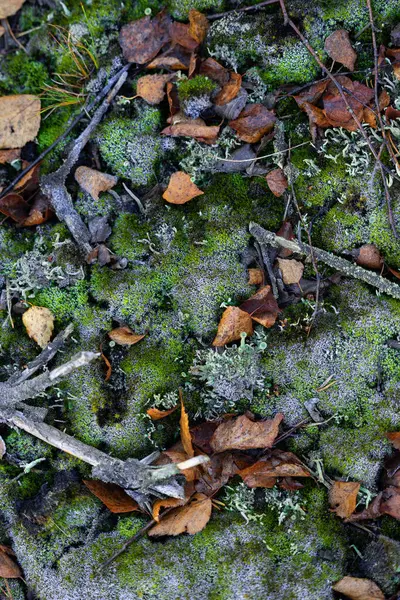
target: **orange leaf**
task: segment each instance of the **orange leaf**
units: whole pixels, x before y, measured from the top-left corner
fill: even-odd
[[[113,513],[119,514],[120,513],[125,513],[139,510],[138,504],[124,491],[124,489],[117,485],[112,483],[107,483],[97,480],[83,480],[83,482],[88,489]]]
[[[183,447],[188,457],[194,457],[194,452],[191,436],[189,428],[189,421],[188,416],[185,409],[183,401],[183,397],[181,389],[179,393],[181,402],[181,410],[180,427],[181,439]]]
[[[266,134],[272,131],[276,118],[274,113],[261,104],[249,104],[243,109],[238,118],[229,122],[229,126],[236,131],[239,138],[244,141],[250,143],[257,143]]]
[[[269,328],[273,326],[280,311],[277,302],[272,293],[270,285],[266,285],[258,290],[255,294],[241,304],[240,309],[250,315],[251,319],[263,325],[264,327]]]
[[[395,449],[400,450],[400,432],[390,432],[385,434],[394,447]]]
[[[190,9],[189,14],[189,32],[192,38],[199,44],[203,42],[206,36],[209,26],[208,18],[196,9]]]
[[[269,172],[266,176],[267,183],[269,188],[273,194],[277,197],[282,196],[288,186],[288,182],[285,174],[281,168],[277,168]]]
[[[210,444],[214,452],[223,452],[224,450],[233,449],[245,450],[259,448],[268,448],[272,446],[279,432],[279,426],[283,418],[283,413],[278,413],[272,420],[258,421],[252,421],[245,414],[236,418],[220,424],[212,436]]]
[[[205,193],[197,187],[192,181],[189,175],[181,171],[172,174],[167,188],[162,197],[168,202],[172,204],[184,204],[196,197]]]
[[[310,477],[309,471],[302,465],[297,457],[293,453],[277,450],[273,450],[271,454],[261,459],[254,464],[238,472],[246,485],[252,488],[259,487],[273,487],[277,477]]]
[[[90,194],[94,200],[99,200],[99,193],[110,190],[116,185],[118,180],[115,176],[98,171],[85,166],[79,166],[75,172],[75,179],[83,190]]]
[[[262,269],[256,268],[251,268],[249,269],[248,270],[248,277],[249,275],[248,284],[251,285],[262,285],[264,281],[264,273]]]
[[[6,546],[0,545],[0,576],[6,579],[17,578],[22,578],[22,572],[20,568],[16,562],[10,556],[15,555],[12,549]]]
[[[217,106],[224,105],[228,103],[236,97],[241,87],[242,79],[241,75],[231,71],[229,80],[222,88],[219,93],[215,96],[214,102]]]
[[[21,150],[20,148],[14,148],[16,149],[12,149],[0,150],[0,164],[10,163],[20,158]]]
[[[129,327],[126,326],[122,327],[118,327],[107,333],[111,340],[120,345],[127,346],[133,345],[137,343],[142,340],[145,336],[145,334],[139,335],[141,334],[135,334]]]
[[[368,579],[352,577],[346,576],[332,586],[333,590],[348,597],[351,600],[384,600],[385,596],[376,584],[372,581]]]
[[[184,506],[174,509],[169,513],[156,525],[149,531],[148,536],[178,535],[182,533],[187,533],[192,535],[202,530],[206,525],[211,517],[212,507],[211,499],[200,493],[196,493],[191,499],[189,503]]]
[[[170,498],[159,499],[154,502],[152,509],[152,516],[155,521],[159,522],[159,515],[161,508],[173,508],[181,506],[186,503],[186,499],[168,497]]]
[[[334,481],[329,493],[329,502],[332,509],[338,516],[344,519],[349,517],[356,510],[357,497],[360,487],[360,483],[354,482]]]
[[[147,409],[147,413],[153,421],[154,420],[159,420],[164,418],[168,416],[174,412],[176,410],[177,406],[167,410],[158,410],[160,409],[154,407]]]
[[[165,96],[165,85],[174,75],[170,74],[162,75],[157,74],[153,75],[147,75],[138,79],[136,89],[137,95],[144,99],[148,103],[154,105],[161,103]]]
[[[160,132],[164,135],[169,135],[175,137],[189,137],[208,144],[214,144],[219,133],[220,126],[208,126],[203,122],[204,124],[201,123],[201,119],[194,119],[194,120],[176,123],[167,127]]]
[[[217,334],[212,343],[213,346],[223,346],[233,341],[241,339],[241,333],[245,333],[250,337],[253,333],[253,329],[252,320],[249,314],[237,307],[230,306],[225,309],[218,326]]]

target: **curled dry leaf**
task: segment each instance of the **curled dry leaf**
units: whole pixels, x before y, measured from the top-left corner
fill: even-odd
[[[25,1],[26,0],[0,0],[0,19],[4,19],[15,14],[21,8]]]
[[[25,94],[27,95],[15,95],[0,97],[0,149],[21,148],[28,142],[34,140],[39,130],[41,119],[40,111],[42,106],[40,100],[37,96]]]
[[[323,97],[324,112],[331,126],[336,127],[342,127],[350,131],[356,131],[358,128],[357,124],[339,93],[338,89],[331,83],[327,86],[327,90]],[[372,99],[374,94],[374,90],[357,81],[351,81],[347,76],[339,76],[337,79],[345,90],[347,101],[356,117],[362,121],[364,112],[364,105],[369,103]],[[351,95],[346,93],[348,89]]]
[[[12,549],[4,545],[0,545],[0,577],[7,579],[18,578],[22,578],[22,572],[20,568],[13,558],[11,557],[16,555],[15,554]]]
[[[377,247],[373,244],[365,244],[356,250],[352,253],[355,260],[358,265],[372,269],[380,269],[384,261],[382,256],[380,252]]]
[[[331,509],[340,517],[344,519],[348,517],[355,512],[357,501],[357,497],[360,487],[360,483],[356,482],[334,481],[329,493],[329,501]]]
[[[119,345],[126,346],[134,345],[140,341],[145,337],[145,334],[135,334],[132,329],[126,326],[118,327],[107,333],[110,339]]]
[[[165,44],[171,40],[169,30],[171,19],[162,11],[152,19],[147,16],[123,26],[120,32],[119,40],[123,53],[124,57],[127,62],[134,62],[139,64],[143,64],[154,58]]]
[[[251,285],[262,285],[264,281],[264,273],[262,269],[256,268],[251,268],[249,269],[248,270],[248,277],[249,275],[248,284]]]
[[[331,587],[336,592],[345,595],[351,600],[384,600],[385,596],[378,586],[372,581],[368,579],[352,577],[346,576]]]
[[[220,424],[214,433],[211,439],[210,444],[214,452],[222,452],[226,450],[233,449],[244,450],[260,448],[270,448],[273,444],[279,432],[279,426],[283,418],[283,413],[278,413],[272,420],[258,421],[253,421],[244,415]]]
[[[400,110],[398,110],[391,106],[390,106],[386,109],[385,114],[386,119],[389,123],[393,120],[400,118]]]
[[[220,347],[241,338],[241,333],[245,333],[250,337],[253,333],[253,329],[252,320],[249,314],[237,307],[230,306],[225,309],[218,326],[217,334],[213,341],[212,345]]]
[[[166,94],[165,87],[166,83],[169,82],[174,75],[172,74],[168,74],[162,75],[156,74],[154,75],[147,75],[140,78],[137,82],[137,87],[136,89],[137,95],[144,99],[148,104],[156,105],[162,102]]]
[[[279,307],[269,285],[266,285],[258,290],[255,294],[240,305],[240,309],[249,314],[252,319],[267,328],[269,328],[273,326],[280,311]]]
[[[0,435],[0,461],[6,453],[6,445],[2,437]]]
[[[327,53],[333,60],[342,64],[350,71],[354,71],[354,68],[357,57],[357,55],[350,42],[349,34],[346,30],[342,29],[334,32],[325,39],[325,49]]]
[[[160,132],[164,135],[169,135],[175,137],[189,137],[208,144],[214,144],[219,134],[220,126],[207,126],[202,119],[194,119],[175,123],[166,128]]]
[[[183,506],[187,501],[186,499],[176,498],[168,497],[170,498],[159,499],[155,501],[152,507],[152,516],[155,521],[159,522],[160,518],[159,516],[161,508],[173,508]]]
[[[176,46],[173,52],[168,51],[158,56],[154,59],[147,65],[147,69],[166,69],[178,71],[179,70],[188,70],[190,63],[190,54],[182,48]]]
[[[190,458],[194,456],[194,451],[190,432],[189,427],[189,421],[188,416],[185,409],[182,396],[182,392],[180,391],[181,410],[180,425],[180,435],[183,448],[186,454]]]
[[[277,263],[282,275],[283,282],[287,285],[298,284],[303,274],[304,270],[304,265],[302,262],[292,259],[288,259],[278,258]]]
[[[166,86],[166,90],[169,107],[170,113],[171,118],[180,111],[180,106],[177,88],[172,82],[168,82]]]
[[[203,42],[206,36],[209,27],[209,23],[207,17],[197,10],[192,8],[189,12],[189,32],[192,38],[199,44]]]
[[[232,101],[238,94],[241,87],[242,79],[241,75],[235,72],[231,72],[228,82],[223,85],[222,89],[218,93],[214,99],[214,103],[218,106],[224,105]]]
[[[31,338],[42,348],[46,347],[50,340],[54,329],[54,317],[51,311],[47,307],[31,306],[22,316],[22,320],[29,336]]]
[[[205,193],[197,187],[192,181],[189,175],[182,171],[178,171],[171,176],[168,186],[162,197],[168,202],[172,204],[184,204],[196,197]]]
[[[236,131],[239,138],[246,142],[253,143],[257,142],[266,134],[272,131],[276,118],[273,112],[267,109],[264,105],[255,103],[257,104],[250,104],[242,110],[238,118],[229,122],[229,126]]]
[[[211,517],[212,507],[211,499],[200,493],[196,493],[191,499],[189,503],[184,506],[175,509],[170,512],[156,525],[149,531],[148,535],[152,537],[168,535],[176,536],[182,533],[187,533],[192,535],[202,530],[206,525]]]
[[[282,237],[287,240],[293,240],[294,238],[293,229],[291,223],[288,221],[284,221],[282,225],[276,234],[278,236]],[[283,258],[286,258],[294,253],[291,250],[286,248],[282,248],[279,252],[278,255]]]
[[[83,480],[83,482],[88,489],[113,513],[117,514],[130,512],[139,510],[139,506],[124,490],[124,489],[117,485],[112,483],[107,483],[97,480]]]
[[[161,410],[155,407],[150,408],[146,411],[152,420],[159,420],[164,418],[168,416],[174,412],[177,408],[177,406],[167,410]]]
[[[281,168],[277,168],[269,172],[266,176],[266,180],[269,188],[273,194],[277,197],[282,196],[288,186],[288,182],[285,174]]]
[[[85,166],[79,166],[75,172],[75,179],[79,184],[83,190],[90,194],[94,200],[99,200],[99,193],[110,190],[116,185],[118,180],[115,176],[98,171]]]
[[[289,477],[310,477],[309,471],[302,465],[297,457],[290,452],[285,452],[278,450],[273,450],[269,456],[264,457],[252,465],[241,470],[239,474],[247,486],[252,488],[261,487],[269,488],[274,486],[278,477],[286,478]]]

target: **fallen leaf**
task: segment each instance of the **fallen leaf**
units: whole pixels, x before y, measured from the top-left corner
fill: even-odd
[[[305,90],[293,96],[300,109],[304,109],[304,103],[313,105],[321,98],[327,87],[329,82],[325,80],[312,85]]]
[[[13,148],[15,149],[1,150],[0,151],[0,164],[12,163],[14,161],[19,159],[21,154],[21,149],[19,148]]]
[[[229,306],[225,310],[219,323],[217,333],[212,343],[213,346],[224,346],[233,341],[241,339],[241,333],[245,333],[250,337],[253,333],[253,329],[252,320],[249,314],[237,307]]]
[[[30,208],[29,205],[23,198],[20,194],[14,193],[10,193],[0,199],[0,212],[8,217],[9,217],[19,224],[22,225],[24,221],[28,218]]]
[[[249,314],[252,319],[267,328],[269,328],[273,326],[280,311],[279,307],[269,285],[266,285],[258,290],[255,294],[241,304],[240,309]]]
[[[210,445],[210,441],[215,431],[219,425],[219,422],[215,421],[206,421],[190,429],[192,442],[195,447],[200,449],[203,452],[209,455],[212,453],[212,449]]]
[[[287,285],[298,284],[303,275],[304,269],[304,264],[301,262],[293,259],[289,259],[277,258],[277,263],[280,270],[282,274],[283,282]]]
[[[101,357],[103,360],[105,364],[107,369],[105,379],[105,381],[108,381],[110,379],[112,372],[112,366],[109,360],[103,352],[101,350]]]
[[[260,448],[268,448],[272,446],[279,432],[279,426],[283,418],[283,413],[278,413],[272,420],[258,421],[252,421],[245,414],[229,421],[221,423],[214,433],[210,443],[211,447],[214,452],[222,452],[226,450],[233,449],[244,450]]]
[[[212,58],[208,58],[202,62],[200,66],[200,74],[204,75],[217,82],[220,86],[224,86],[228,82],[229,78],[229,71],[214,59]]]
[[[33,204],[30,208],[29,213],[25,220],[22,223],[23,226],[32,226],[39,225],[45,222],[54,214],[48,197],[41,192],[40,192],[35,195]]]
[[[124,58],[128,62],[134,62],[139,64],[143,64],[154,58],[165,44],[170,41],[170,37],[169,28],[172,20],[162,11],[152,19],[147,16],[123,26],[120,31],[119,40],[123,53]]]
[[[336,127],[342,127],[350,131],[356,131],[358,128],[357,124],[343,99],[340,95],[338,89],[331,83],[327,86],[327,90],[323,97],[324,113],[331,126]],[[351,96],[344,91],[348,103],[352,110],[360,121],[363,117],[364,105],[370,102],[374,94],[374,90],[357,81],[351,81],[347,76],[340,76],[336,78],[340,84],[351,92]]]
[[[291,223],[288,221],[284,221],[278,232],[276,234],[277,236],[282,237],[287,240],[293,240],[294,238],[293,229]],[[278,254],[280,257],[285,258],[293,254],[292,250],[285,248],[281,248]]]
[[[190,432],[189,427],[189,420],[184,406],[182,393],[180,389],[181,412],[180,423],[180,435],[183,448],[188,457],[190,458],[194,456],[194,451]]]
[[[168,202],[172,204],[184,204],[196,197],[205,193],[197,187],[192,181],[190,176],[182,171],[177,172],[172,174],[167,188],[162,197]]]
[[[34,140],[39,130],[41,119],[40,111],[41,109],[41,104],[40,100],[37,96],[25,94],[26,95],[13,95],[0,97],[0,149],[5,149],[22,148],[28,142]]]
[[[269,172],[266,176],[266,180],[269,188],[273,194],[277,197],[282,196],[288,186],[288,182],[285,174],[281,168],[277,168]]]
[[[126,346],[134,345],[140,341],[145,337],[145,334],[135,334],[129,327],[125,326],[121,327],[118,327],[107,333],[110,339],[119,345]]]
[[[203,42],[206,36],[209,27],[209,23],[207,17],[197,10],[192,8],[189,12],[189,32],[192,38],[199,44]]]
[[[369,520],[379,518],[383,514],[381,510],[381,504],[383,493],[381,492],[369,503],[368,507],[359,513],[355,513],[351,514],[347,519],[346,517],[346,522],[355,522],[365,520]]]
[[[262,285],[264,282],[264,273],[262,269],[256,268],[251,268],[249,269],[248,270],[248,284],[251,285]]]
[[[0,19],[4,19],[15,14],[21,8],[25,1],[26,0],[0,0]]]
[[[180,106],[177,88],[178,87],[169,81],[166,86],[166,90],[169,107],[171,117],[180,112]]]
[[[353,600],[384,600],[385,596],[378,586],[372,581],[368,579],[352,577],[346,576],[331,587],[336,592],[344,595]]]
[[[189,458],[183,448],[182,442],[178,442],[178,443],[168,450],[162,452],[162,453],[155,463],[158,465],[174,463],[179,463],[185,461]],[[182,473],[188,483],[197,480],[199,476],[199,467],[194,467],[189,469],[185,469]]]
[[[240,74],[231,71],[228,82],[224,84],[224,85],[213,100],[214,104],[218,106],[227,104],[233,100],[238,94],[241,88],[242,78]]]
[[[325,112],[321,109],[308,102],[304,102],[302,106],[302,110],[308,115],[309,119],[310,125],[314,125],[318,127],[325,128],[330,127],[330,122],[326,116]]]
[[[137,82],[136,93],[148,103],[154,105],[161,103],[164,98],[166,93],[165,88],[166,83],[175,75],[169,74],[162,75],[156,74],[154,75],[147,75],[139,78]]]
[[[85,166],[79,166],[75,172],[75,179],[79,184],[83,190],[90,194],[94,200],[99,200],[99,193],[107,191],[111,189],[116,185],[118,180],[115,176],[98,171]]]
[[[391,442],[395,449],[400,450],[400,432],[389,432],[385,434],[387,438]]]
[[[2,437],[0,435],[0,461],[3,458],[6,453],[6,446],[4,441]]]
[[[214,112],[219,116],[230,121],[237,119],[247,103],[248,97],[248,93],[242,86],[238,92],[236,96],[230,101],[223,105],[214,105]],[[245,165],[247,169],[252,163],[249,162]],[[232,159],[234,154],[239,151],[233,152]]]
[[[159,515],[161,508],[173,508],[178,507],[184,505],[187,501],[186,499],[167,497],[169,498],[159,499],[154,502],[152,509],[152,516],[155,521],[159,522],[160,518]]]
[[[269,488],[274,486],[278,477],[310,477],[309,471],[304,467],[296,456],[290,452],[285,452],[278,450],[274,450],[268,456],[264,457],[252,465],[242,470],[238,473],[242,478],[244,482],[247,486],[252,488],[261,487]]]
[[[136,501],[131,498],[124,490],[124,489],[117,485],[112,483],[107,483],[97,480],[83,480],[83,482],[88,489],[113,513],[117,514],[130,512],[139,510],[139,507]]]
[[[219,134],[220,126],[207,126],[202,119],[195,119],[191,120],[185,121],[171,125],[160,132],[164,135],[169,135],[175,137],[189,137],[208,144],[214,144]]]
[[[191,499],[189,503],[184,506],[174,509],[169,513],[156,525],[148,532],[149,537],[169,535],[175,536],[183,533],[187,533],[192,535],[202,530],[206,525],[211,517],[212,507],[211,499],[200,493],[196,493]]]
[[[40,162],[34,167],[27,172],[25,176],[23,176],[21,180],[16,183],[15,188],[19,193],[32,192],[37,190],[39,185]],[[22,168],[24,169],[28,167],[30,163],[26,161],[22,161]]]
[[[179,70],[188,70],[190,63],[190,54],[182,49],[182,50],[176,47],[172,53],[170,50],[158,56],[154,59],[147,65],[147,69],[165,69],[178,71]]]
[[[372,269],[380,269],[384,261],[382,256],[380,252],[377,247],[373,244],[365,244],[358,249],[352,252],[353,257],[358,265]]]
[[[177,406],[167,410],[161,410],[155,407],[150,408],[146,411],[152,420],[159,420],[164,418],[168,416],[174,412],[177,408]]]
[[[382,514],[388,515],[400,521],[400,489],[397,487],[389,487],[384,490],[382,494],[382,498],[380,506],[380,510]]]
[[[212,455],[209,462],[202,466],[201,472],[200,476],[195,484],[196,490],[210,497],[212,496],[243,468],[249,464],[249,460],[252,461],[251,457],[234,455],[230,451]]]
[[[346,30],[342,29],[334,32],[325,39],[325,49],[327,53],[333,60],[342,64],[350,71],[354,71],[354,68],[357,57],[357,55],[350,42],[349,34]]]
[[[357,501],[357,497],[360,487],[360,483],[356,482],[334,481],[329,493],[329,503],[332,510],[340,517],[344,519],[348,517],[355,512]]]
[[[52,313],[48,308],[39,306],[31,306],[22,316],[22,320],[29,336],[31,338],[42,348],[46,347],[50,340],[54,329],[54,317]]]
[[[10,557],[15,555],[12,549],[0,544],[0,577],[7,579],[18,578],[22,578],[22,572],[18,564]]]
[[[255,103],[257,104],[250,104],[243,109],[238,118],[229,122],[229,126],[236,131],[239,138],[246,142],[255,143],[259,141],[262,137],[273,129],[276,118],[273,112],[267,109],[264,105]]]
[[[176,21],[171,23],[169,31],[171,39],[173,45],[178,45],[186,49],[191,53],[195,51],[198,47],[198,43],[190,34],[190,25]]]
[[[390,106],[386,109],[385,114],[386,120],[387,120],[389,124],[392,120],[399,119],[400,117],[400,110],[398,110],[391,106]]]

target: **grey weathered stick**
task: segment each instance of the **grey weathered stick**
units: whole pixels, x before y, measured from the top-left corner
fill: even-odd
[[[395,298],[400,299],[400,286],[394,283],[372,271],[369,271],[344,259],[314,246],[312,248],[307,244],[303,243],[300,245],[297,241],[287,240],[279,236],[272,232],[266,230],[256,223],[250,223],[249,228],[250,232],[260,245],[269,245],[278,248],[283,247],[291,250],[294,252],[309,256],[313,255],[317,259],[346,275],[363,281],[385,293]]]

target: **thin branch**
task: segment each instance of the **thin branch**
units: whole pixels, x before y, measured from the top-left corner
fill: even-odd
[[[216,20],[224,17],[228,15],[233,14],[244,12],[249,12],[257,10],[269,5],[276,4],[280,1],[278,0],[266,0],[262,2],[251,6],[247,6],[240,8],[227,11],[211,15],[207,15],[207,19],[210,21]]]

